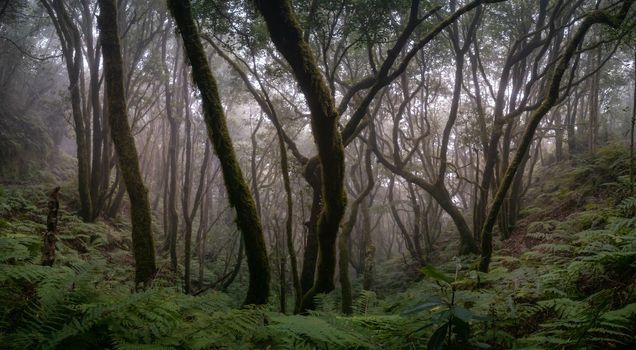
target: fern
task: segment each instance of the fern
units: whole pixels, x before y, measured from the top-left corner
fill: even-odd
[[[271,316],[272,325],[268,326],[269,330],[273,331],[282,348],[289,349],[362,349],[371,348],[371,345],[355,331],[352,322],[346,322],[340,319],[332,319],[327,322],[327,318],[299,316]]]
[[[632,303],[619,311],[602,312],[602,307],[580,307],[584,304],[569,301],[563,305],[564,299],[552,301],[552,306],[561,316],[557,319],[541,324],[541,331],[526,338],[521,342],[547,346],[558,346],[564,349],[578,349],[583,347],[598,349],[621,345],[633,344],[633,323],[630,319],[636,312],[636,307]]]
[[[316,307],[315,310],[322,313],[326,314],[330,314],[332,315],[338,313],[338,306],[337,302],[333,293],[329,294],[319,293],[314,296],[314,302]]]
[[[21,234],[6,234],[1,236],[0,237],[0,263],[10,263],[14,265],[18,262],[26,263],[32,261],[38,255],[41,245],[41,240],[38,238]]]
[[[417,330],[419,322],[414,322],[414,319],[402,317],[398,315],[375,315],[373,316],[355,316],[350,319],[351,322],[359,327],[364,329],[379,347],[385,349],[396,349],[403,348],[407,349],[416,348],[419,346],[424,346],[425,341],[416,336],[415,331]]]
[[[366,316],[370,311],[371,307],[373,307],[377,302],[377,296],[375,292],[366,290],[362,290],[360,294],[356,300],[353,306],[353,310],[354,314],[358,315],[362,315]]]

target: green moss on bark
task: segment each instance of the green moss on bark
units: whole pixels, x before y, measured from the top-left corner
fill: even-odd
[[[344,214],[346,203],[346,198],[343,181],[344,177],[344,149],[341,135],[337,128],[338,124],[338,113],[330,91],[318,67],[310,46],[303,38],[301,28],[288,0],[263,1],[255,0],[256,6],[265,19],[272,41],[290,65],[297,81],[305,97],[310,110],[312,131],[317,148],[321,172],[323,206],[317,224],[317,230],[319,246],[319,253],[315,280],[313,286],[304,296],[302,309],[313,309],[313,300],[316,293],[328,293],[334,289],[334,277],[336,265],[336,243],[340,222]]]
[[[208,135],[212,142],[216,153],[219,159],[226,188],[228,193],[230,205],[236,209],[236,222],[243,236],[249,271],[249,284],[246,298],[244,304],[266,304],[269,296],[270,270],[263,231],[252,194],[250,192],[235,154],[227,126],[215,79],[212,75],[192,14],[190,1],[181,1],[169,0],[168,5],[180,32],[192,70],[192,76],[201,93]]]
[[[104,63],[108,109],[108,119],[116,154],[129,197],[131,206],[132,233],[133,253],[135,261],[135,280],[137,284],[146,284],[153,279],[156,271],[154,243],[151,228],[151,218],[148,197],[139,166],[138,155],[135,144],[128,121],[127,111],[123,80],[123,65],[117,28],[117,8],[114,0],[99,0],[100,14],[98,22],[101,34],[101,40]]]

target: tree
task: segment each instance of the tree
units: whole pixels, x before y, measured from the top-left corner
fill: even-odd
[[[135,261],[135,283],[147,285],[154,277],[156,271],[154,243],[152,233],[150,208],[147,191],[144,185],[140,169],[137,151],[128,121],[127,106],[124,92],[123,71],[123,63],[119,40],[117,20],[118,14],[115,0],[99,0],[100,10],[98,25],[100,29],[106,84],[108,111],[108,117],[113,143],[121,172],[129,196],[131,208],[133,254]]]
[[[177,245],[178,227],[179,221],[177,211],[177,184],[179,135],[179,123],[176,116],[174,116],[174,108],[172,100],[173,96],[170,84],[170,73],[167,66],[167,44],[169,29],[168,31],[169,24],[167,24],[162,40],[161,50],[162,54],[163,70],[163,84],[165,96],[165,106],[166,114],[169,124],[169,135],[167,170],[166,172],[168,179],[166,183],[166,206],[164,209],[167,221],[166,230],[166,243],[170,253],[171,268],[176,272],[178,263],[177,260]],[[173,73],[175,77],[177,73],[176,65],[177,59],[175,59],[175,67]]]
[[[236,210],[236,221],[239,228],[242,233],[250,276],[248,289],[244,304],[266,304],[269,295],[270,269],[262,226],[253,197],[249,190],[236,157],[227,127],[226,122],[215,79],[212,74],[193,18],[190,0],[182,1],[170,0],[168,4],[183,40],[184,45],[192,70],[192,76],[201,93],[208,135],[214,146],[215,151],[220,161],[224,180],[230,203]]]
[[[289,2],[284,0],[265,3],[261,1],[254,2],[265,19],[273,42],[290,65],[307,101],[311,114],[311,123],[314,140],[317,146],[320,163],[323,205],[317,225],[319,244],[319,256],[315,281],[313,286],[303,298],[302,309],[313,308],[314,296],[319,293],[327,293],[334,289],[334,277],[336,260],[335,247],[339,225],[344,214],[346,199],[343,182],[344,176],[344,150],[340,133],[337,129],[338,117],[335,102],[325,81],[317,66],[316,61],[310,48],[302,36],[302,31]]]

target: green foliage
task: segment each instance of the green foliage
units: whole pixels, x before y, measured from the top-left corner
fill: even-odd
[[[603,159],[590,158],[574,173],[559,165],[560,175],[545,178],[557,190],[534,197],[537,207],[542,206],[543,210],[533,212],[523,227],[527,232],[521,241],[527,247],[517,256],[494,256],[490,273],[482,273],[469,269],[472,265],[467,262],[442,264],[436,269],[428,267],[423,270],[429,279],[412,285],[407,291],[385,300],[390,306],[413,312],[421,318],[412,320],[423,328],[416,333],[430,348],[553,349],[586,349],[633,348],[636,344],[635,290],[636,286],[636,200],[630,197],[620,200],[628,191],[629,186],[621,185],[621,173],[626,171],[624,153],[610,147]],[[462,310],[467,310],[473,315],[488,315],[469,322],[468,342],[463,342],[464,327],[450,322],[450,318],[462,320],[470,315]],[[618,181],[618,185],[597,187],[609,181]],[[575,180],[584,186],[568,188]],[[419,294],[421,302],[411,303]],[[450,333],[453,346],[448,347]],[[452,307],[452,301],[462,309]]]
[[[273,332],[272,337],[281,341],[281,348],[288,349],[357,349],[370,348],[371,346],[359,332],[355,332],[354,323],[336,318],[296,316],[271,316],[272,325],[267,326],[268,330]]]
[[[0,179],[8,179],[22,181],[35,174],[39,174],[39,170],[54,148],[50,133],[45,126],[45,122],[31,113],[26,115],[15,107],[17,98],[11,95],[6,96],[4,91],[0,93],[0,98],[3,102],[3,107],[0,111],[0,165]]]
[[[66,249],[66,243],[58,242],[58,258],[55,267],[46,267],[38,265],[41,246],[40,236],[30,233],[13,233],[3,230],[0,236],[0,297],[3,301],[0,308],[0,349],[80,349],[93,348],[140,349],[248,349],[264,347],[321,349],[326,347],[338,349],[374,348],[363,335],[364,329],[360,324],[328,313],[305,316],[290,316],[268,313],[261,309],[234,309],[232,298],[219,292],[210,292],[198,297],[183,295],[180,290],[170,287],[161,287],[162,281],[154,282],[157,286],[140,292],[132,293],[132,270],[111,265],[99,257],[98,249],[102,249],[102,245],[87,245],[88,254],[84,258],[72,249]],[[104,224],[86,224],[67,219],[70,233],[82,236],[92,235],[101,238],[106,232]],[[360,305],[373,303],[373,292],[367,292],[360,299]],[[17,222],[4,222],[10,226],[17,226]],[[126,279],[116,278],[118,275],[128,275]],[[329,300],[330,296],[322,295],[323,300]]]
[[[453,283],[453,279],[440,271],[436,269],[431,265],[427,265],[421,269],[422,273],[423,273],[428,277],[436,281],[443,282],[447,284]]]
[[[365,316],[371,312],[371,310],[378,302],[376,293],[372,291],[362,290],[360,294],[356,299],[353,306],[353,313],[356,315],[360,315]]]
[[[6,217],[20,213],[38,211],[29,198],[32,193],[14,188],[6,188],[0,187],[0,217]]]
[[[41,233],[44,229],[39,190],[21,191],[6,188],[0,191],[0,203],[10,203],[0,220],[0,331],[0,349],[75,349],[98,348],[127,349],[549,349],[628,349],[636,347],[636,217],[636,198],[628,197],[619,177],[617,186],[611,185],[611,197],[601,191],[587,193],[588,199],[576,203],[558,216],[548,215],[552,207],[533,214],[533,219],[525,224],[524,251],[516,256],[494,255],[489,273],[475,272],[473,257],[456,258],[424,267],[417,282],[400,257],[378,264],[375,291],[359,291],[354,299],[353,316],[345,317],[338,313],[340,300],[337,292],[316,295],[317,311],[305,316],[274,313],[273,308],[235,309],[246,287],[237,282],[228,294],[212,291],[196,297],[184,295],[175,285],[174,277],[159,277],[152,288],[134,293],[128,227],[123,225],[121,231],[106,223],[86,224],[62,210],[56,264],[52,267],[40,266]],[[601,166],[623,171],[623,163],[596,159],[577,176],[567,171],[560,180],[548,179],[563,189],[573,177],[603,183],[613,176]],[[561,206],[563,193],[556,192],[537,199]],[[223,273],[221,262],[208,264],[209,279]],[[567,190],[566,198],[583,198],[577,189]],[[620,152],[609,152],[607,157],[621,159]]]
[[[432,350],[438,350],[446,348],[460,348],[465,347],[469,345],[480,347],[484,345],[471,339],[471,323],[487,321],[488,317],[479,315],[468,308],[469,302],[460,298],[457,288],[465,284],[458,274],[459,264],[454,279],[430,265],[426,265],[421,270],[426,276],[439,284],[439,293],[430,297],[406,312],[406,314],[418,313],[424,311],[428,312],[430,318],[416,331],[434,329],[428,340],[427,349]]]

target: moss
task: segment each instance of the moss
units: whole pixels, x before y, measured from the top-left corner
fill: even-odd
[[[530,223],[528,226],[527,232],[530,233],[546,233],[554,231],[559,225],[559,222],[555,220],[549,220],[547,221],[539,221]]]
[[[269,296],[270,269],[262,226],[253,197],[245,180],[235,153],[232,141],[230,137],[216,83],[208,63],[206,54],[201,43],[196,25],[193,18],[190,1],[174,1],[169,1],[169,7],[179,29],[192,70],[192,76],[201,93],[204,111],[204,115],[209,137],[213,144],[215,152],[220,162],[224,181],[228,194],[230,205],[236,209],[236,222],[243,237],[249,272],[249,284],[245,304],[266,304]]]
[[[544,211],[544,209],[537,207],[528,207],[528,208],[521,209],[519,214],[520,218],[522,218],[540,213]]]
[[[576,232],[592,229],[602,228],[606,225],[610,216],[612,212],[608,210],[591,210],[587,211],[579,212],[571,214],[567,218],[567,225]]]
[[[308,291],[303,299],[303,309],[312,308],[314,295],[318,293],[327,293],[335,289],[334,278],[336,263],[336,241],[341,219],[344,215],[346,203],[346,195],[344,189],[344,147],[338,127],[338,115],[334,100],[323,76],[319,69],[309,44],[303,39],[301,28],[289,0],[279,0],[277,1],[255,1],[256,6],[265,19],[272,41],[290,65],[294,75],[305,97],[311,113],[311,124],[313,137],[317,147],[321,173],[323,207],[317,222],[317,229],[319,245],[319,253],[314,286]]]
[[[115,1],[109,0],[100,0],[100,15],[98,19],[103,54],[108,108],[109,114],[108,118],[114,147],[118,162],[130,201],[132,229],[133,254],[135,261],[135,283],[147,285],[154,278],[156,271],[154,240],[152,234],[150,208],[147,191],[143,182],[139,164],[139,158],[128,120],[126,101],[124,93],[123,72],[123,64],[117,26],[117,10]]]

